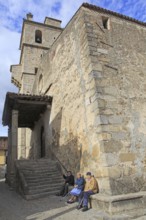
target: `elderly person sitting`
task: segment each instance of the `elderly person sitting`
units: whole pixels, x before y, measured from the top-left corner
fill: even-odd
[[[63,177],[65,181],[62,187],[61,188],[60,192],[55,195],[59,196],[63,196],[63,197],[68,193],[69,187],[72,187],[73,189],[74,183],[74,176],[73,176],[71,171],[67,171],[67,175],[63,175]]]
[[[77,178],[75,182],[74,188],[72,189],[70,193],[71,197],[71,198],[66,202],[70,204],[75,202],[77,197],[80,195],[84,188],[84,185],[85,181],[81,174],[79,173],[77,173]]]
[[[83,212],[88,210],[88,201],[90,196],[98,192],[99,191],[98,186],[98,184],[95,178],[93,178],[95,177],[91,175],[91,172],[87,172],[86,177],[86,182],[84,190],[80,195],[79,198],[79,205],[77,207],[78,210],[82,208],[83,206],[82,212],[83,210]]]

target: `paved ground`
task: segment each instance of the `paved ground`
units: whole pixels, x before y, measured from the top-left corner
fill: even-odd
[[[89,210],[88,212],[84,213],[75,209],[74,205],[68,205],[64,202],[67,200],[60,201],[60,197],[53,196],[48,198],[44,198],[36,200],[28,201],[25,200],[19,195],[13,191],[10,190],[8,186],[3,182],[5,181],[0,180],[0,220],[54,220],[77,220],[81,219],[88,220],[92,220],[97,219],[95,210]]]
[[[29,201],[24,200],[21,196],[14,191],[11,191],[7,185],[5,184],[3,180],[0,180],[0,220],[106,220],[113,219],[115,220],[119,219],[123,220],[127,219],[124,216],[124,215],[112,218],[110,218],[100,211],[99,212],[95,210],[91,209],[87,212],[84,213],[75,209],[76,204],[71,205],[67,205],[65,200],[64,198],[61,202],[60,200],[60,196],[59,198],[55,196]],[[146,220],[146,216],[144,217],[139,218],[139,220]]]
[[[0,165],[0,179],[5,177],[6,167],[6,165]]]

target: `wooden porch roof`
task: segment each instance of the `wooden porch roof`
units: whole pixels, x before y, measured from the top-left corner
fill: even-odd
[[[27,127],[31,128],[33,127],[35,122],[39,120],[41,114],[46,110],[47,106],[52,104],[52,97],[48,96],[31,95],[25,94],[20,94],[7,92],[6,96],[3,113],[2,122],[4,126],[8,125],[9,126],[11,125],[11,121],[12,109],[17,110],[19,111],[18,122],[18,127]]]

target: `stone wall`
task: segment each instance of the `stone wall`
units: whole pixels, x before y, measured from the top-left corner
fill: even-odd
[[[44,50],[42,49],[44,48],[36,48],[30,45],[31,46],[24,46],[23,50],[22,61],[22,73],[35,74],[35,67],[37,68],[39,65],[41,58],[42,55]]]
[[[84,174],[90,169],[98,179],[101,193],[112,195],[127,193],[145,190],[146,159],[145,140],[146,127],[145,120],[146,115],[145,110],[145,86],[146,78],[144,74],[146,62],[145,61],[145,37],[146,33],[145,28],[141,26],[126,20],[111,16],[108,24],[108,28],[103,26],[103,17],[107,19],[107,15],[99,13],[83,8],[81,8],[76,14],[70,22],[46,55],[42,59],[34,86],[33,93],[39,94],[39,79],[42,74],[42,88],[41,93],[52,96],[53,100],[50,119],[50,129],[47,134],[49,141],[48,147],[52,148],[56,155],[66,167],[74,172],[81,170]]]
[[[68,169],[70,169],[76,172],[83,168],[81,159],[84,151],[89,148],[90,144],[90,128],[88,125],[88,121],[92,120],[92,115],[90,115],[90,120],[86,111],[86,102],[85,98],[86,82],[88,79],[88,69],[90,69],[90,61],[88,58],[88,52],[87,41],[84,23],[84,19],[81,10],[73,19],[59,37],[50,50],[42,59],[36,79],[33,92],[37,94],[39,93],[38,87],[40,74],[42,74],[43,78],[43,87],[42,94],[53,96],[53,102],[51,112],[50,125],[52,132],[52,136],[50,145],[57,156],[66,167]],[[88,164],[88,169],[90,168],[90,164]]]
[[[32,132],[31,139],[31,146],[29,153],[29,158],[36,159],[42,158],[41,157],[41,144],[42,146],[41,140],[43,137],[43,143],[45,147],[45,157],[47,158],[52,157],[50,145],[51,145],[50,140],[51,142],[50,134],[51,136],[50,126],[49,128],[50,114],[50,108],[48,105],[48,107],[43,115],[42,114],[38,122],[36,123]],[[44,132],[41,139],[41,130],[43,127]]]
[[[60,34],[62,31],[62,29],[60,28],[55,27],[50,27],[41,23],[40,24],[36,22],[28,21],[24,21],[25,26],[24,32],[22,38],[22,42],[28,44],[38,46],[44,45],[42,46],[45,47],[50,48],[53,43],[57,38]],[[42,44],[38,43],[35,42],[35,32],[36,30],[40,30],[42,33]]]
[[[88,101],[91,107],[93,106],[96,117],[94,124],[96,128],[97,137],[100,148],[100,156],[93,168],[98,178],[103,178],[100,182],[102,192],[114,195],[119,194],[135,192],[146,189],[145,183],[146,173],[146,150],[145,146],[146,140],[146,113],[144,109],[146,108],[145,100],[146,96],[145,91],[146,78],[145,74],[146,62],[146,46],[145,42],[146,34],[146,28],[129,21],[111,16],[105,15],[85,9],[85,19],[88,38],[88,43],[90,51],[90,58],[92,63],[91,82],[95,85],[96,91],[92,96],[90,96]],[[102,20],[103,16],[109,17],[109,30],[104,28]]]

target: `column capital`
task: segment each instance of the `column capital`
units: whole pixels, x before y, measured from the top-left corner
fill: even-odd
[[[12,109],[12,114],[18,114],[19,112],[19,110],[17,109]]]

